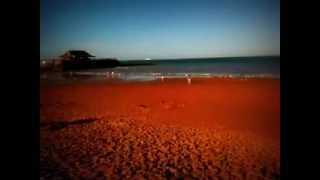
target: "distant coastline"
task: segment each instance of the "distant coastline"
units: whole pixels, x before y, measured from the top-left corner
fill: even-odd
[[[194,59],[205,60],[209,59],[216,60],[224,60],[233,59],[238,58],[236,59],[249,58],[279,58],[280,60],[280,55],[268,55],[264,56],[239,56],[221,57],[200,57],[182,58],[154,58],[147,61],[151,61],[168,60],[196,60]],[[134,59],[117,59],[120,61],[146,61],[146,59],[144,58],[138,58]]]

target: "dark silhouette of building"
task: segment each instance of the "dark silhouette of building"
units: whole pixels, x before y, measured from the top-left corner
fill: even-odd
[[[94,56],[83,50],[70,50],[63,54],[64,55],[59,56],[62,66],[62,70],[66,71],[71,70],[89,69],[100,68],[111,68],[120,65],[120,62],[116,59],[106,58],[102,59],[98,59],[92,60],[91,58],[96,56]]]
[[[68,51],[59,57],[64,61],[75,61],[73,60],[79,61],[86,60],[90,60],[91,57],[96,57],[83,50],[70,50]]]

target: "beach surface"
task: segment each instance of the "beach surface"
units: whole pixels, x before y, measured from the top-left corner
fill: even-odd
[[[280,171],[280,80],[264,78],[193,78],[190,85],[185,78],[179,79],[167,79],[141,82],[116,80],[93,82],[78,82],[59,84],[43,83],[40,88],[40,177],[44,179],[51,179],[58,177],[69,179],[174,179],[182,178],[187,179],[279,179]]]

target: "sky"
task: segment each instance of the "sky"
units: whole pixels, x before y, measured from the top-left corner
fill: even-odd
[[[41,0],[40,19],[40,58],[54,58],[69,50],[85,50],[99,58],[113,57],[121,60],[140,59],[150,58],[155,59],[180,58],[209,57],[259,56],[268,55],[280,55],[280,2],[275,0],[175,0],[62,0]]]

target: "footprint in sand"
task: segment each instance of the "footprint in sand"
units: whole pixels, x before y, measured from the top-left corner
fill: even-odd
[[[185,107],[185,103],[178,103],[171,101],[163,101],[165,100],[161,101],[161,106],[165,109],[169,110],[170,109],[174,109],[183,108]]]
[[[150,111],[150,107],[146,106],[148,105],[141,104],[139,105],[138,106],[138,111],[144,113],[149,113]]]

